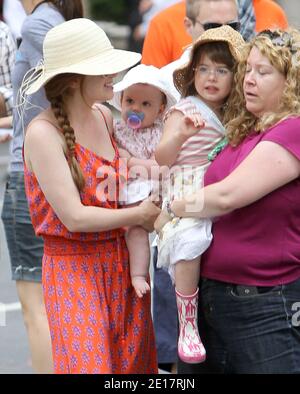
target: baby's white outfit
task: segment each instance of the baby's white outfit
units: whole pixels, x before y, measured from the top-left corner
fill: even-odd
[[[152,158],[162,135],[162,121],[156,120],[152,126],[135,130],[127,126],[126,122],[121,119],[114,122],[114,138],[120,148],[127,150],[131,155],[137,158],[147,160]],[[150,193],[158,188],[158,181],[150,179],[150,175],[147,175],[147,172],[141,168],[144,173],[144,177],[138,177],[134,179],[129,178],[127,184],[122,189],[120,195],[120,203],[125,205],[132,204],[145,199],[149,196]]]

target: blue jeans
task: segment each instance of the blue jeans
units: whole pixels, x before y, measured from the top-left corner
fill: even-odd
[[[42,238],[36,236],[32,225],[25,191],[24,180],[24,172],[12,172],[9,177],[6,187],[2,212],[2,218],[4,226],[11,263],[12,275],[12,280],[17,280],[35,282],[41,282],[43,249],[43,242]]]
[[[154,285],[153,290],[153,319],[155,334],[157,351],[158,363],[161,364],[172,364],[177,362],[178,323],[175,290],[168,273],[164,270],[160,268],[157,268],[157,249],[155,246],[153,257],[153,281]]]
[[[257,294],[240,293],[239,288],[235,285],[202,278],[201,291],[199,302],[199,331],[207,352],[207,361],[202,364],[186,364],[180,361],[178,369],[179,373],[217,373],[240,374],[269,374],[300,373],[300,279],[289,284],[266,288],[267,287],[257,288]]]

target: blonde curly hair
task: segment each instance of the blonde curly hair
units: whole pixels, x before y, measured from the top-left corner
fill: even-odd
[[[228,101],[228,107],[224,115],[224,121],[227,131],[227,136],[229,143],[233,146],[239,145],[248,135],[254,131],[260,133],[280,121],[293,116],[300,116],[300,32],[295,29],[291,29],[284,31],[278,29],[273,31],[267,30],[262,32],[255,37],[244,48],[241,60],[234,78],[234,82],[232,91]],[[266,56],[272,65],[281,73],[285,76],[286,80],[285,86],[280,103],[279,108],[276,108],[276,112],[269,112],[258,118],[247,110],[243,89],[243,83],[246,71],[247,59],[250,52],[253,47],[258,48],[262,55]]]

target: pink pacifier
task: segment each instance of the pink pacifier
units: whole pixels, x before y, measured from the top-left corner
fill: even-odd
[[[142,122],[144,118],[144,113],[140,112],[139,113],[131,111],[128,111],[127,114],[127,126],[133,129],[137,129],[141,127]]]

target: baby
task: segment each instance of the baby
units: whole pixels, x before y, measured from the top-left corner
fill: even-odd
[[[129,172],[128,184],[123,189],[120,201],[123,205],[129,206],[138,203],[147,198],[158,186],[158,179],[159,167],[154,158],[154,153],[162,134],[162,119],[166,110],[176,103],[175,97],[172,93],[172,89],[163,78],[159,69],[153,66],[139,65],[130,70],[119,83],[114,86],[114,97],[109,103],[121,112],[121,119],[114,122],[114,138],[118,145],[121,157],[126,158]],[[148,234],[143,228],[137,226],[127,229],[126,240],[130,256],[130,270],[133,286],[138,296],[142,297],[150,288],[147,280],[149,272],[150,250]],[[153,177],[154,172],[157,176]]]

